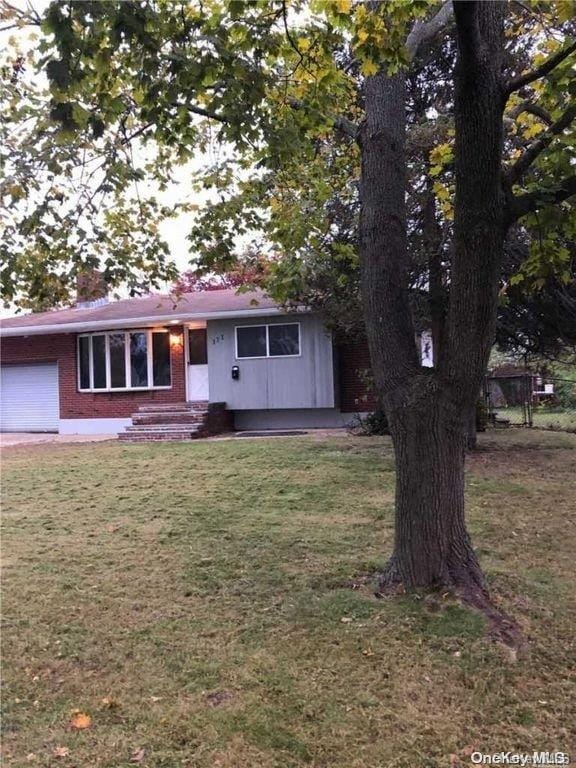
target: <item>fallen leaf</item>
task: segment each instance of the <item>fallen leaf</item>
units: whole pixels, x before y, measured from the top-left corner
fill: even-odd
[[[72,717],[70,721],[70,726],[75,729],[86,729],[90,727],[92,720],[90,716],[84,713],[80,712],[73,712]]]
[[[141,763],[145,756],[145,749],[142,747],[133,750],[130,757],[130,763]]]
[[[457,755],[453,753],[451,754],[450,755],[450,768],[460,768],[461,764],[458,755]]]
[[[53,757],[57,758],[61,758],[66,757],[70,754],[69,748],[65,746],[55,746],[52,752]]]
[[[354,620],[350,617],[342,617],[340,621],[342,622],[340,623],[350,623]]]
[[[109,709],[116,709],[120,706],[119,702],[115,699],[111,697],[104,697],[101,701],[102,706]]]

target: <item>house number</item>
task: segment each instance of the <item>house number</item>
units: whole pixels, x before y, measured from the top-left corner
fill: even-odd
[[[222,334],[212,337],[212,344],[214,345],[218,344],[222,341],[224,341],[224,334]]]

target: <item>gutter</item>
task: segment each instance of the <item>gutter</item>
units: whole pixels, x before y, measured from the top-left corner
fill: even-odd
[[[256,309],[187,314],[145,317],[53,324],[54,325],[17,326],[0,329],[0,337],[7,337],[58,334],[104,330],[150,327],[169,325],[179,325],[194,321],[205,320],[228,319],[293,314],[277,307]],[[297,312],[306,312],[306,309],[298,309]]]

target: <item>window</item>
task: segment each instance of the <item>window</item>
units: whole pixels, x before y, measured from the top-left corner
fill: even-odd
[[[79,389],[90,389],[90,372],[91,338],[87,336],[82,336],[78,338],[79,352],[78,356],[79,372]]]
[[[109,343],[110,365],[110,384],[111,388],[121,388],[126,386],[126,366],[125,333],[116,333],[108,335]],[[87,341],[86,337],[80,341]]]
[[[160,388],[171,387],[170,337],[168,331],[115,331],[106,333],[84,335],[78,336],[78,386],[81,391],[103,391]]]
[[[267,357],[267,326],[252,326],[250,327],[240,327],[236,329],[237,339],[237,358],[263,357]]]
[[[299,324],[283,324],[281,325],[272,325],[268,326],[269,351],[269,356],[294,356],[299,355]]]
[[[195,329],[189,329],[188,334],[189,354],[188,361],[190,365],[203,365],[207,364],[207,332],[206,328],[199,328]]]
[[[94,335],[92,339],[93,378],[93,389],[106,389],[107,384],[106,367],[106,335]]]
[[[152,339],[153,383],[154,387],[170,386],[171,382],[170,349],[170,341],[168,333],[158,332],[152,332]]]
[[[300,356],[300,323],[291,323],[289,324],[280,324],[236,327],[236,355],[237,359],[246,358]]]
[[[130,359],[131,385],[133,388],[148,387],[148,334],[143,332],[136,333],[130,333]]]

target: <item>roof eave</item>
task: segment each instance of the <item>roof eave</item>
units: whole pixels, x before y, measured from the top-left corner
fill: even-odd
[[[0,337],[6,337],[57,334],[89,332],[90,331],[148,327],[163,325],[185,324],[189,322],[207,320],[243,318],[291,314],[286,310],[279,307],[271,307],[269,308],[257,308],[245,310],[219,311],[200,313],[184,313],[175,315],[129,318],[123,318],[111,320],[91,321],[68,323],[60,323],[49,325],[25,326],[17,326],[0,329]],[[303,307],[295,310],[301,312],[309,311]]]

